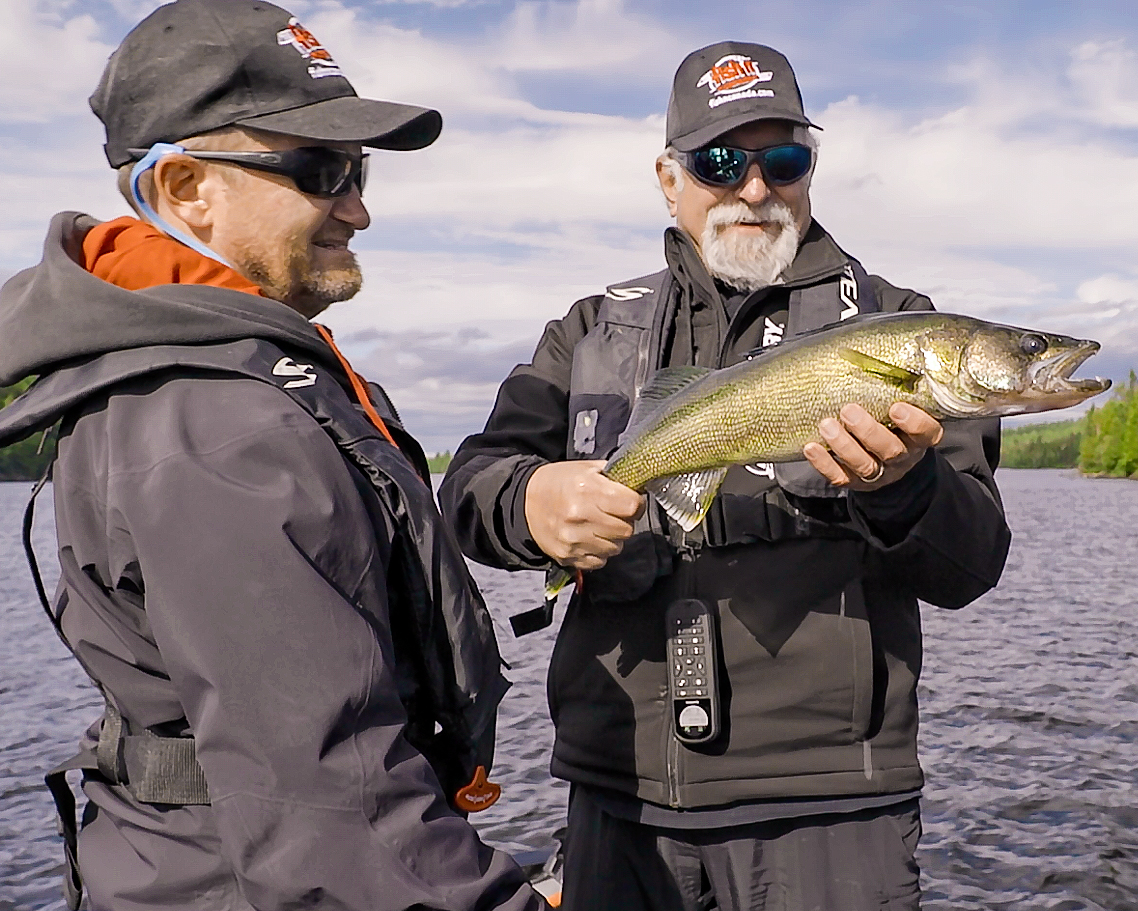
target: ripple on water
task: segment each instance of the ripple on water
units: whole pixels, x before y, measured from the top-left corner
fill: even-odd
[[[923,805],[924,835],[919,853],[927,911],[1135,911],[1138,907],[1138,591],[1133,578],[1138,548],[1138,483],[1084,479],[1063,471],[1000,471],[999,480],[1015,537],[1004,576],[998,588],[962,612],[923,608],[926,655],[920,695],[922,714],[921,753],[927,779]],[[35,601],[18,540],[20,510],[30,485],[0,484],[0,661],[4,726],[0,724],[0,911],[63,907],[57,898],[60,849],[42,773],[73,750],[81,732],[99,712],[99,698],[54,636]],[[554,639],[551,629],[517,640],[508,633],[507,615],[537,604],[541,579],[534,573],[509,574],[473,567],[494,614],[513,685],[502,707],[494,778],[505,788],[501,802],[472,818],[486,840],[513,850],[544,848],[564,818],[567,787],[548,776],[552,732],[545,700],[545,674]],[[50,510],[43,506],[36,540],[46,568],[52,551]]]

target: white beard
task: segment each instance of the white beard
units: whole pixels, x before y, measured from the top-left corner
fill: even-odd
[[[774,284],[795,259],[800,240],[799,231],[790,208],[778,199],[768,199],[755,208],[739,200],[721,202],[709,210],[700,245],[702,259],[713,277],[741,290],[752,291]],[[740,232],[724,230],[739,223],[778,225],[777,233],[773,236],[766,230]]]

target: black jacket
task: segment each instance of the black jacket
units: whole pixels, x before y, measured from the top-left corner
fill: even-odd
[[[349,909],[537,909],[543,905],[510,858],[483,845],[470,825],[449,807],[433,769],[408,740],[393,628],[392,532],[375,521],[374,490],[309,413],[283,391],[255,379],[176,368],[123,382],[66,413],[61,430],[53,496],[63,576],[54,605],[69,647],[134,727],[169,737],[192,733],[209,788],[210,805],[166,806],[140,802],[123,786],[89,776],[83,788],[90,801],[79,841],[79,861],[94,907],[338,908]],[[0,295],[0,383],[126,348],[266,339],[304,357],[322,375],[343,374],[314,328],[288,307],[254,295],[218,288],[171,284],[133,293],[102,282],[79,266],[79,245],[92,220],[68,212],[54,219],[41,265],[12,278]]]
[[[962,607],[997,583],[1010,540],[992,475],[998,452],[997,421],[947,422],[945,439],[917,476],[872,495],[853,495],[848,501],[798,502],[805,512],[824,519],[819,533],[717,541],[708,520],[707,541],[691,564],[680,561],[643,596],[620,603],[599,603],[586,587],[569,605],[549,670],[549,699],[558,734],[552,764],[554,773],[571,781],[620,791],[654,803],[679,807],[710,807],[751,800],[902,793],[922,785],[916,753],[917,712],[916,685],[922,660],[918,598],[945,607]],[[530,364],[518,366],[504,382],[486,428],[459,447],[439,495],[468,557],[505,569],[544,568],[550,563],[530,539],[524,517],[524,487],[537,466],[567,457],[569,375],[575,346],[591,331],[602,297],[580,300],[563,319],[549,324]],[[813,222],[784,283],[756,294],[729,319],[717,288],[683,234],[670,228],[664,248],[680,301],[664,364],[730,365],[755,345],[757,314],[788,305],[793,289],[837,279],[849,259],[817,224]],[[723,736],[703,748],[682,747],[671,736],[664,661],[664,608],[681,595],[703,598],[717,608],[722,652]],[[931,308],[928,298],[870,277],[881,311]],[[752,476],[739,469],[728,476],[719,500],[733,499],[736,511],[762,492]],[[921,509],[899,528],[889,519],[910,510],[905,493],[921,497]]]

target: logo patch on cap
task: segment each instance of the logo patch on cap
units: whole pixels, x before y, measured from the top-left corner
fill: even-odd
[[[311,62],[306,72],[314,79],[329,76],[343,76],[342,72],[330,54],[312,33],[301,25],[296,17],[291,17],[286,28],[277,33],[277,43],[282,46],[291,44],[304,58]]]
[[[774,97],[775,93],[770,89],[754,89],[756,85],[770,81],[773,77],[773,71],[763,71],[752,58],[746,55],[732,54],[723,57],[696,82],[697,87],[707,86],[711,96],[708,102],[710,109],[731,101],[749,98],[765,98]]]

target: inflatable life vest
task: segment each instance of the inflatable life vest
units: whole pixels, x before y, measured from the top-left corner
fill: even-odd
[[[403,431],[385,395],[377,403],[398,441],[397,449],[358,411],[342,387],[326,370],[297,362],[312,360],[264,340],[247,339],[234,342],[195,346],[155,346],[113,352],[47,374],[0,413],[0,446],[17,441],[50,425],[90,397],[136,377],[167,370],[195,370],[246,377],[273,385],[288,395],[328,433],[344,457],[368,478],[386,525],[395,529],[388,582],[400,694],[408,715],[405,736],[431,763],[450,801],[462,812],[490,805],[484,773],[492,764],[496,711],[507,687],[491,619],[450,531],[437,513],[421,448]],[[119,710],[113,693],[102,691],[107,704],[97,750],[80,754],[52,771],[46,778],[58,806],[68,863],[64,886],[69,905],[77,908],[82,892],[76,860],[77,833],[74,798],[64,776],[69,769],[84,769],[127,788],[138,801],[171,804],[209,804],[208,789],[190,737],[159,737],[145,730],[135,730]],[[24,538],[40,598],[58,632],[60,622],[47,600],[30,545],[35,492],[25,515]],[[67,584],[99,587],[81,570],[62,561],[61,571]],[[483,788],[473,795],[464,786],[480,779]],[[90,597],[107,597],[97,590]]]
[[[606,459],[616,450],[641,388],[663,364],[664,338],[679,304],[680,288],[667,269],[608,287],[594,326],[574,349],[568,405],[568,433],[566,452],[567,459]],[[855,536],[846,523],[814,518],[797,505],[796,496],[841,501],[846,491],[832,486],[806,462],[775,465],[773,481],[759,495],[734,504],[722,494],[718,496],[697,539],[697,546],[720,546],[814,536]],[[654,503],[642,515],[620,554],[588,575],[587,594],[595,602],[632,600],[646,593],[658,577],[671,573],[682,533]],[[789,289],[787,339],[860,314],[878,311],[879,303],[864,268],[851,258],[840,273],[814,285]],[[682,546],[691,547],[690,536]]]

